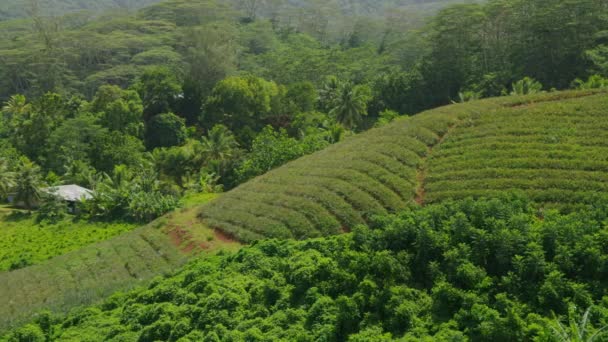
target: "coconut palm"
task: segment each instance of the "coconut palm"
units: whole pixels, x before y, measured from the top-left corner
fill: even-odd
[[[233,156],[238,145],[232,133],[225,125],[216,125],[209,131],[207,136],[203,137],[201,145],[201,148],[203,156],[208,162],[215,163],[218,169],[218,175],[222,176],[223,167],[228,160]]]
[[[10,97],[10,98],[3,107],[2,111],[9,119],[15,117],[22,116],[27,113],[31,109],[31,105],[27,104],[26,97],[23,95],[17,94],[19,95],[14,95]]]
[[[579,322],[576,317],[576,307],[572,306],[569,309],[569,321],[567,326],[565,326],[557,319],[551,327],[551,328],[556,339],[563,342],[594,342],[606,336],[608,332],[608,326],[606,326],[596,330],[591,326],[590,319],[592,306],[588,308],[583,315]]]
[[[342,86],[342,84],[338,78],[334,76],[330,76],[326,78],[326,79],[322,87],[319,91],[319,104],[322,111],[327,112],[331,110],[334,103],[337,97],[339,91]]]
[[[353,129],[361,121],[362,117],[367,115],[367,106],[370,96],[370,91],[368,87],[364,86],[356,86],[351,83],[345,83],[339,90],[336,98],[334,102],[334,106],[330,113],[337,121],[349,129]]]
[[[10,171],[8,163],[5,159],[0,159],[0,199],[5,199],[8,193],[15,185],[16,178],[15,173]]]
[[[40,199],[40,187],[43,183],[40,171],[40,167],[29,161],[22,161],[16,175],[15,190],[16,194],[15,199],[15,203],[23,203],[28,210],[31,210],[35,202]]]

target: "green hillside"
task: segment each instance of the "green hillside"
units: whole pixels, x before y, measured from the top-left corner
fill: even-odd
[[[317,153],[300,159],[255,179],[201,208],[200,216],[207,225],[219,228],[243,241],[251,241],[265,237],[304,239],[347,231],[374,215],[397,211],[415,203],[432,203],[454,198],[492,196],[507,190],[522,190],[541,207],[549,206],[565,209],[583,203],[608,189],[608,133],[606,109],[608,98],[605,92],[586,91],[541,94],[530,97],[504,97],[443,107],[397,121],[387,126],[369,131]]]
[[[315,154],[297,160],[257,178],[204,205],[175,212],[144,227],[90,247],[60,256],[42,264],[0,275],[0,303],[0,329],[18,324],[42,309],[64,311],[72,307],[97,301],[118,290],[145,283],[154,276],[172,272],[185,262],[194,250],[211,251],[239,246],[229,240],[228,235],[245,242],[266,238],[303,238],[327,236],[349,231],[371,220],[373,215],[385,215],[426,204],[464,197],[495,197],[509,190],[521,190],[530,197],[537,208],[552,207],[571,209],[593,200],[605,190],[608,177],[607,140],[606,119],[607,93],[603,91],[575,91],[540,94],[526,97],[503,97],[438,108],[352,137]]]
[[[608,323],[605,292],[608,288],[606,229],[608,201],[599,201],[582,211],[565,215],[551,210],[543,217],[522,197],[504,194],[499,199],[467,200],[430,205],[403,211],[396,215],[377,217],[367,226],[358,226],[352,233],[304,241],[266,240],[229,255],[197,259],[172,276],[154,281],[147,287],[111,296],[98,305],[76,310],[66,316],[42,314],[34,321],[4,337],[8,341],[72,341],[76,342],[119,341],[260,341],[267,342],[284,341],[417,342],[606,341],[605,327]],[[582,336],[578,339],[568,339],[564,336]]]
[[[52,310],[56,312],[65,312],[74,307],[95,302],[110,295],[115,292],[146,284],[154,277],[173,272],[187,261],[189,257],[200,252],[207,253],[214,253],[221,250],[238,248],[239,244],[227,238],[220,232],[211,230],[201,225],[196,218],[196,211],[191,208],[184,208],[163,217],[145,226],[98,243],[93,244],[35,265],[9,272],[0,272],[0,331],[31,318],[33,314],[41,310]],[[21,250],[38,247],[43,251],[33,233],[26,229],[22,234],[30,233],[29,245],[23,240],[19,246]],[[83,239],[64,237],[63,244],[75,244]],[[38,227],[40,234],[51,235],[42,228]],[[56,234],[65,235],[71,231],[67,229]],[[57,244],[59,240],[49,240],[49,244]],[[2,230],[11,228],[2,226]]]

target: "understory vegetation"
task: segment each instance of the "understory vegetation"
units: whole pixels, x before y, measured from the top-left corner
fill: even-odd
[[[357,225],[350,234],[299,242],[272,240],[259,242],[236,253],[195,260],[174,276],[156,279],[149,286],[124,294],[118,293],[97,306],[74,310],[65,318],[43,314],[34,322],[5,336],[7,341],[158,341],[390,341],[563,341],[561,334],[573,337],[580,332],[585,339],[597,333],[598,341],[603,340],[600,330],[608,324],[605,293],[608,282],[607,236],[608,202],[599,201],[583,210],[566,215],[552,210],[540,214],[524,196],[506,193],[498,200],[464,200],[403,210],[393,215],[374,216],[368,225]]]

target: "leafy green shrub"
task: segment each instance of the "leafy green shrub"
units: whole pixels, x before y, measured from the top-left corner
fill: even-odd
[[[168,195],[164,195],[158,192],[147,193],[145,192],[139,192],[130,195],[127,213],[130,216],[141,222],[149,222],[177,208],[179,200],[173,196]]]
[[[37,325],[29,324],[17,330],[11,334],[8,340],[10,342],[43,342],[47,341],[46,337],[41,328]]]
[[[608,88],[608,78],[605,78],[599,75],[593,75],[588,78],[587,82],[580,79],[576,79],[571,86],[576,89],[597,89]]]
[[[66,217],[68,210],[67,203],[60,198],[51,194],[41,196],[41,204],[36,214],[36,221],[39,223],[45,221],[54,224],[62,220]]]
[[[529,77],[524,77],[524,78],[512,84],[512,88],[511,95],[527,95],[540,93],[542,91],[543,85],[539,82]]]

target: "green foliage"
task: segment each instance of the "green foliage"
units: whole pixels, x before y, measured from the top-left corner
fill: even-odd
[[[56,224],[65,218],[68,212],[67,204],[64,201],[53,194],[46,194],[41,196],[41,203],[36,214],[36,219],[37,223],[45,222],[46,223]]]
[[[327,146],[327,142],[322,137],[316,136],[309,136],[300,141],[288,136],[284,130],[276,131],[271,127],[266,127],[253,141],[251,153],[247,157],[237,171],[239,179],[242,182],[267,172],[274,168],[284,164],[287,162],[322,149]]]
[[[15,194],[14,202],[18,204],[22,204],[26,209],[31,210],[33,206],[40,198],[40,188],[43,184],[42,177],[40,173],[40,167],[25,159],[21,161],[21,162],[17,170],[16,183],[14,188]]]
[[[573,87],[576,89],[597,89],[608,88],[608,79],[603,77],[599,75],[591,75],[587,81],[584,81],[580,79],[576,79],[573,83]]]
[[[525,95],[536,94],[542,91],[543,87],[541,83],[533,79],[528,77],[524,77],[524,78],[512,84],[512,88],[511,95]]]
[[[146,118],[151,118],[162,113],[170,112],[176,105],[177,98],[181,91],[180,83],[176,77],[175,72],[165,67],[154,67],[146,70],[139,78],[133,87],[138,93],[143,105],[143,112]],[[134,116],[138,113],[132,113]]]
[[[150,150],[158,147],[168,147],[181,145],[186,142],[187,134],[185,123],[183,119],[172,113],[155,115],[147,124],[145,137],[146,139],[146,145]]]
[[[44,342],[47,340],[45,334],[38,325],[31,324],[23,327],[13,333],[7,341],[14,342]]]
[[[279,90],[276,83],[252,76],[247,76],[243,77],[230,77],[219,82],[214,88],[204,107],[203,125],[210,128],[216,124],[222,124],[228,127],[232,131],[236,133],[239,143],[248,146],[253,139],[252,133],[263,127],[263,122],[272,114],[272,107],[274,100],[279,94]]]
[[[123,90],[119,87],[106,85],[99,88],[90,105],[89,110],[101,117],[99,122],[109,130],[118,131],[138,137],[141,136],[143,129],[143,104],[136,91],[130,90]]]
[[[149,222],[156,218],[161,216],[173,210],[177,207],[178,201],[174,196],[168,195],[164,195],[158,192],[154,192],[150,193],[146,192],[139,192],[131,195],[129,199],[128,215],[136,220],[140,222]]]
[[[169,212],[177,207],[178,200],[173,194],[162,192],[157,176],[152,170],[144,169],[138,169],[136,173],[124,165],[120,165],[115,167],[112,177],[104,174],[94,188],[93,198],[83,203],[86,215],[98,219],[121,219],[134,220],[140,222],[148,222]]]
[[[535,202],[546,203],[564,209],[592,201],[594,192],[604,188],[605,168],[603,158],[602,138],[593,138],[602,136],[604,131],[597,115],[606,104],[603,94],[581,98],[576,97],[591,93],[570,93],[575,98],[565,99],[568,93],[539,95],[533,107],[519,101],[511,103],[505,98],[506,107],[493,111],[483,110],[451,131],[442,144],[433,150],[426,167],[427,173],[425,188],[425,197],[428,202],[440,201],[450,198],[461,198],[469,196],[492,196],[500,191],[517,189],[526,192]],[[577,117],[581,121],[573,122],[572,117]],[[538,99],[545,97],[547,102]],[[552,98],[560,101],[548,101]]]
[[[16,173],[12,171],[8,162],[7,159],[0,157],[0,199],[4,200],[8,194],[11,189],[16,185]]]
[[[337,122],[343,125],[348,129],[353,129],[359,124],[363,117],[367,115],[367,106],[371,98],[371,90],[369,87],[360,85],[354,85],[348,82],[343,84],[337,89],[337,93],[333,96],[332,107],[329,114],[335,118]]]
[[[605,307],[603,257],[608,202],[600,201],[576,213],[566,214],[551,211],[539,218],[527,198],[505,192],[500,199],[463,200],[405,210],[393,215],[374,216],[367,225],[359,225],[349,234],[298,242],[273,240],[261,241],[234,254],[201,258],[194,261],[173,276],[155,280],[147,287],[114,296],[100,305],[74,313],[53,324],[51,340],[63,340],[70,336],[124,339],[170,339],[187,336],[198,339],[223,340],[253,338],[292,340],[386,341],[396,339],[407,341],[515,341],[526,340],[553,341],[558,337],[551,332],[557,318],[577,317],[573,324],[563,328],[574,341],[583,341],[601,331],[608,316]],[[542,299],[542,289],[554,280],[556,272],[561,273],[555,305],[547,306]],[[598,304],[579,321],[572,306]]]
[[[58,208],[59,202],[53,211],[52,216],[56,221],[47,218],[44,224],[37,223],[41,214],[33,215],[24,215],[16,213],[10,214],[0,214],[0,223],[3,227],[0,233],[0,249],[0,271],[19,268],[33,264],[38,264],[54,257],[74,251],[91,244],[108,239],[136,228],[133,224],[119,222],[113,223],[89,222],[77,220],[72,217],[66,217],[59,219],[56,214],[55,209],[65,212],[65,203],[63,208]]]
[[[580,319],[580,321],[577,321],[577,310],[575,305],[570,305],[568,319],[569,321],[567,326],[562,325],[562,323],[558,321],[551,327],[554,333],[556,340],[566,342],[590,342],[599,340],[606,335],[606,331],[608,325],[596,330],[591,326],[590,318],[593,307],[589,307],[584,313]]]
[[[475,100],[479,100],[481,98],[481,94],[471,90],[465,90],[463,91],[458,93],[458,103],[463,103]]]
[[[400,116],[397,112],[390,110],[383,110],[379,115],[378,121],[375,123],[375,127],[381,127],[390,123],[396,119]]]
[[[599,72],[604,75],[608,75],[608,45],[604,44],[600,45],[585,52],[587,56],[593,63],[595,69]]]

